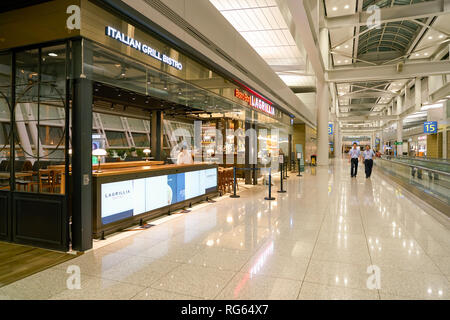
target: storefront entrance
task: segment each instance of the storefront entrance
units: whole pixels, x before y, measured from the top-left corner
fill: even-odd
[[[65,251],[69,250],[69,225],[70,221],[67,196],[68,182],[67,176],[69,141],[69,103],[67,73],[69,62],[67,52],[67,42],[55,45],[15,51],[0,56],[0,63],[3,68],[0,79],[0,229],[0,239],[23,244],[30,244],[41,247]],[[50,167],[57,164],[63,165],[62,170],[54,170]]]

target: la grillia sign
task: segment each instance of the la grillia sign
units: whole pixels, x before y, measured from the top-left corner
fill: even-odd
[[[236,97],[241,100],[247,102],[247,104],[263,112],[271,115],[275,115],[275,108],[269,103],[259,98],[252,95],[249,95],[236,88],[234,93],[235,97]]]

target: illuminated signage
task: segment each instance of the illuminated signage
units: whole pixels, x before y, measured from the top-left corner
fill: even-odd
[[[328,135],[332,135],[333,133],[333,124],[328,124]]]
[[[424,122],[424,133],[437,133],[438,128],[437,121],[427,121],[429,122]]]
[[[183,67],[181,63],[176,60],[169,57],[146,44],[139,41],[109,26],[105,27],[105,34],[110,37],[122,43],[143,53],[166,64],[179,70],[182,70]]]
[[[217,170],[215,168],[158,176],[101,184],[101,210],[102,224],[107,224],[134,216],[189,199],[197,197],[216,190],[217,186]]]
[[[271,115],[275,115],[275,108],[269,103],[259,98],[252,95],[249,95],[243,92],[238,89],[235,89],[235,97],[236,97],[241,100],[247,102],[247,104],[261,111]]]

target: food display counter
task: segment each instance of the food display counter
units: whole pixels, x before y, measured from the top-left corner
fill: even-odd
[[[131,226],[143,220],[167,214],[174,210],[179,209],[217,194],[217,165],[213,164],[200,163],[185,165],[136,163],[135,167],[113,168],[106,168],[102,165],[101,172],[93,172],[93,237],[97,238]]]

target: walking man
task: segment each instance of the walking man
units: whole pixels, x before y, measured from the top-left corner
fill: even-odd
[[[363,154],[365,169],[366,178],[370,178],[372,172],[373,162],[373,158],[375,155],[374,151],[372,149],[371,150],[369,145],[366,145],[366,149],[363,153]]]
[[[357,143],[355,142],[353,143],[353,147],[349,152],[349,156],[351,164],[351,177],[356,177],[357,173],[358,164],[358,160],[361,154],[360,150],[357,146]]]

